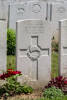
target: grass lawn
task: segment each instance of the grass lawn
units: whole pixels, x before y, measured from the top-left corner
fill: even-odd
[[[58,76],[58,53],[54,53],[56,52],[52,53],[52,71],[51,76],[54,77]],[[16,67],[16,60],[15,56],[7,56],[7,68],[11,68],[15,69]]]
[[[51,60],[52,69],[51,67],[52,71],[51,76],[54,77],[58,76],[58,67],[59,69],[58,60],[58,53],[54,52],[52,54],[52,59],[51,57],[52,61]]]
[[[48,99],[43,97],[37,98],[35,96],[32,96],[31,94],[30,95],[26,95],[24,96],[24,94],[19,96],[14,96],[14,97],[8,97],[8,99],[7,100],[67,100],[67,96],[65,96],[61,99],[58,98],[58,99]],[[1,100],[3,100],[2,98]],[[30,96],[31,95],[31,96]],[[24,97],[24,98],[23,97]]]
[[[16,57],[11,55],[12,56],[7,56],[7,68],[10,69],[15,69],[16,67]]]
[[[30,99],[31,98],[23,99],[18,97],[16,98],[13,97],[12,99],[8,98],[7,100],[67,100],[67,96],[63,97],[65,98],[59,99],[47,99],[43,97],[38,99],[39,98],[35,99],[36,98],[32,99],[34,98]]]

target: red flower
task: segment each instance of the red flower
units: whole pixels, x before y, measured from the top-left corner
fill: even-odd
[[[12,71],[14,70],[12,69],[8,69],[7,72]]]
[[[8,69],[8,71],[7,72],[2,74],[1,76],[0,74],[0,79],[2,79],[5,80],[3,79],[13,76],[11,75],[21,74],[21,72],[19,71],[13,71],[12,69]]]
[[[67,85],[67,81],[64,81],[64,84]]]
[[[7,72],[12,75],[21,74],[21,72],[19,71],[9,71],[11,72]]]
[[[65,76],[64,80],[64,84],[67,85],[67,78]]]

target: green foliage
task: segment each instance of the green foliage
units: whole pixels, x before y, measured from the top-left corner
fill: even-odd
[[[0,87],[0,96],[1,96],[6,92],[4,87],[2,87],[4,86]]]
[[[52,66],[52,70],[51,77],[53,78],[58,76],[58,69],[59,71],[58,66],[58,53],[57,52],[53,52],[52,55],[52,60],[51,58],[52,62],[51,60],[52,64],[51,62]]]
[[[15,74],[17,75],[14,75],[10,77],[7,78],[7,83],[1,86],[0,89],[0,96],[1,96],[5,95],[6,97],[9,96],[17,94],[26,93],[24,94],[30,93],[34,92],[33,91],[32,87],[25,85],[20,85],[20,83],[16,81],[16,79],[19,75],[20,77],[20,74]]]
[[[7,69],[11,69],[10,68],[14,70],[16,70],[16,57],[12,55],[8,56],[7,57]]]
[[[18,89],[17,87],[15,92],[18,94],[22,93],[26,94],[34,92],[33,91],[33,90],[31,86],[23,85],[24,86],[20,86],[22,85],[18,86]]]
[[[16,34],[14,30],[10,29],[8,29],[7,32],[7,54],[10,55],[15,55],[16,42]]]
[[[35,98],[26,98],[26,99],[22,97],[24,96],[21,97],[20,95],[19,97],[11,98],[11,96],[8,100],[53,100],[51,99],[42,97],[40,98],[38,97],[37,99]],[[54,100],[67,100],[67,96],[65,96],[61,99],[62,98],[59,98],[55,99],[57,98],[53,99]]]
[[[63,92],[58,88],[53,87],[46,89],[43,94],[44,97],[50,99],[55,100],[53,99],[58,99],[59,100],[61,97],[62,99],[64,95]]]
[[[49,99],[49,98],[40,98],[40,99],[35,99],[35,100],[67,100],[67,98],[65,99],[65,97],[62,98],[53,98],[53,99]],[[23,100],[23,99],[20,99],[20,100]],[[28,100],[28,99],[27,99]],[[33,100],[34,100],[34,99]]]
[[[23,93],[27,94],[28,93],[32,93],[33,91],[32,87],[30,86],[24,85],[23,88]]]

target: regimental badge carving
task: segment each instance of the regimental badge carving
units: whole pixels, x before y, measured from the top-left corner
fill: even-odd
[[[32,12],[36,13],[40,12],[41,8],[42,7],[38,4],[33,4],[32,7]]]
[[[18,8],[17,10],[17,14],[18,14],[21,15],[19,14],[23,15],[25,11],[25,9],[23,8]]]
[[[25,52],[28,58],[33,61],[37,61],[38,59],[38,57],[39,59],[41,55],[44,54],[42,55],[48,56],[49,54],[49,48],[41,48],[41,47],[38,43],[38,36],[34,36],[30,37],[32,38],[33,41],[34,39],[33,43],[35,41],[36,44],[34,45],[28,45],[30,46],[26,49],[20,49],[20,51]],[[41,53],[42,53],[42,54],[41,54]]]
[[[30,46],[27,52],[27,56],[33,61],[38,60],[38,59],[40,56],[40,49],[36,46],[32,47]]]

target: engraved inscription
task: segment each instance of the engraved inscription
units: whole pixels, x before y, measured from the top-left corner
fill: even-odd
[[[57,13],[65,13],[66,9],[64,7],[60,7],[57,9]]]
[[[40,12],[41,8],[42,7],[38,4],[33,4],[32,7],[32,12],[36,13]]]
[[[38,31],[39,31],[39,33],[41,33],[42,34],[45,31],[45,27],[43,26],[43,24],[40,23],[33,23],[33,25],[32,24],[30,25],[28,24],[27,25],[24,25],[24,28],[25,28],[25,32],[27,35],[28,33],[31,34],[32,31],[32,34],[38,34]],[[34,30],[34,29],[36,29]],[[39,30],[38,30],[39,29]]]

